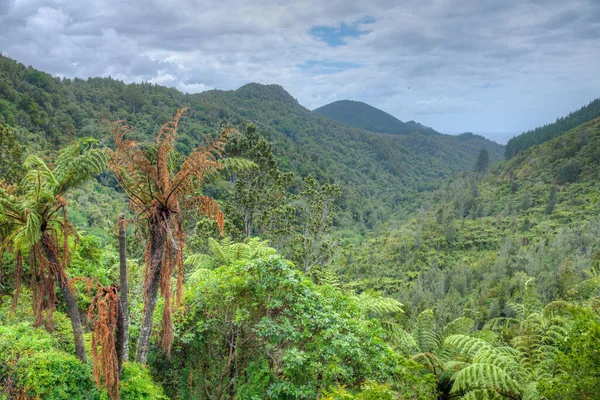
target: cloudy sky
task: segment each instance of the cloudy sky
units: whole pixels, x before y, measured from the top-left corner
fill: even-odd
[[[336,100],[349,99],[364,101],[405,120],[413,119],[443,132],[456,133],[466,131],[480,132],[502,142],[514,134],[547,122],[578,108],[600,96],[600,0],[279,0],[201,0],[0,0],[0,50],[6,55],[50,73],[69,77],[110,76],[129,82],[148,81],[174,87],[192,93],[212,88],[235,89],[248,82],[282,84],[302,105],[312,109]]]

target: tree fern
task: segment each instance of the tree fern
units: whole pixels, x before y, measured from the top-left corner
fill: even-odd
[[[246,239],[242,242],[234,242],[229,236],[218,241],[212,238],[208,238],[209,254],[193,254],[187,257],[185,263],[197,269],[213,268],[224,265],[228,265],[240,261],[250,261],[276,254],[276,250],[268,246],[268,241],[262,241],[258,238],[250,238]]]
[[[435,322],[433,310],[425,310],[419,314],[413,332],[413,336],[422,352],[431,352],[437,349],[440,344],[439,338],[435,330]]]
[[[54,281],[62,292],[72,324],[76,352],[80,359],[86,360],[79,311],[66,274],[65,268],[69,262],[68,235],[75,232],[67,218],[67,202],[63,196],[66,190],[103,170],[106,164],[106,155],[104,150],[95,148],[96,141],[89,139],[80,139],[60,152],[53,166],[48,166],[43,159],[35,155],[30,155],[23,163],[26,172],[19,186],[0,185],[0,221],[2,226],[11,228],[6,233],[3,246],[10,244],[17,250],[30,253],[36,261],[36,288],[39,292],[34,307],[36,314],[36,324],[40,325],[45,322],[49,328],[52,324],[52,311],[55,305]],[[42,313],[46,309],[51,312]]]
[[[452,389],[452,393],[462,393],[467,394],[472,391],[477,390],[495,391],[499,394],[510,398],[519,399],[521,390],[519,383],[515,380],[503,369],[492,364],[478,364],[469,365],[455,373],[453,377],[454,383]]]

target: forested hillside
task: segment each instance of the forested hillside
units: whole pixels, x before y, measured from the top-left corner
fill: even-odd
[[[183,121],[177,150],[187,154],[204,136],[225,122],[242,131],[248,121],[252,121],[273,145],[273,150],[283,170],[294,172],[297,179],[311,175],[323,183],[338,183],[342,185],[342,194],[339,200],[341,210],[335,224],[345,226],[356,224],[370,229],[393,214],[402,214],[406,208],[410,209],[419,192],[437,185],[441,179],[471,168],[480,149],[486,147],[493,161],[501,158],[502,146],[478,136],[458,137],[444,135],[428,136],[416,133],[399,137],[380,135],[349,127],[313,113],[300,105],[281,86],[248,84],[235,91],[212,91],[188,96],[176,90],[150,84],[126,85],[110,78],[64,79],[55,78],[5,57],[0,57],[0,121],[16,129],[20,141],[32,151],[55,149],[81,136],[94,137],[107,144],[110,140],[105,123],[125,118],[135,129],[138,140],[147,140],[155,130],[170,118],[178,107],[189,106],[188,118]]]
[[[414,121],[404,122],[385,112],[362,102],[347,100],[341,100],[323,106],[313,110],[313,112],[354,127],[380,133],[399,134],[417,133],[430,134],[436,134],[437,132],[431,128],[422,125]]]
[[[110,78],[58,79],[0,56],[0,399],[127,400],[131,399],[282,400],[513,399],[517,400],[596,399],[600,388],[600,118],[587,120],[503,162],[502,147],[474,134],[376,133],[348,126],[305,109],[279,85],[248,84],[234,91],[213,91],[191,95],[152,84],[126,85]]]
[[[555,122],[542,126],[526,132],[509,140],[506,146],[505,153],[505,158],[509,159],[532,146],[543,143],[577,126],[600,116],[600,99],[596,99],[585,106],[576,111],[572,112],[567,116],[558,118]]]
[[[433,348],[432,354],[417,355],[434,370],[438,368],[439,383],[445,382],[453,365],[447,357],[448,345],[480,348],[480,360],[505,352],[502,346],[512,346],[505,361],[528,371],[511,371],[505,366],[494,379],[484,373],[479,384],[505,394],[517,392],[507,381],[521,385],[519,398],[575,398],[579,395],[595,399],[599,380],[597,359],[590,355],[598,346],[587,340],[597,338],[600,253],[600,119],[596,118],[568,131],[541,145],[531,147],[506,163],[492,167],[484,172],[469,172],[450,180],[440,189],[432,192],[426,205],[407,223],[392,223],[376,237],[360,242],[349,242],[335,265],[345,283],[359,291],[376,291],[397,299],[405,305],[403,324],[413,335],[398,338],[404,346],[413,347],[407,354],[416,355]],[[448,336],[447,330],[456,328],[459,321],[472,338]],[[419,341],[424,329],[431,336],[432,344],[423,345]],[[557,366],[562,362],[569,363],[563,369]],[[555,334],[564,342],[549,338]],[[532,387],[537,391],[534,396],[529,391]],[[476,379],[475,375],[463,378]]]

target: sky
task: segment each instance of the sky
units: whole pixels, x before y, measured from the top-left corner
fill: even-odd
[[[305,107],[313,109],[333,101],[347,99],[363,101],[381,109],[404,121],[415,120],[444,133],[476,132],[503,143],[515,134],[554,120],[600,97],[600,0],[278,0],[172,0],[0,0],[0,50],[5,55],[54,75],[69,77],[111,76],[129,83],[146,81],[177,88],[189,94],[214,89],[234,90],[248,82],[280,84]]]

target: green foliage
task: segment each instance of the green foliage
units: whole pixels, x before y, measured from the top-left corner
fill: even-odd
[[[393,377],[414,374],[403,366],[403,361],[385,344],[379,323],[368,319],[355,307],[355,301],[338,289],[313,284],[281,258],[272,257],[248,263],[239,263],[206,271],[188,291],[188,302],[191,306],[177,331],[182,333],[176,339],[172,361],[172,372],[162,372],[173,380],[167,387],[186,387],[180,393],[183,398],[204,398],[206,391],[218,399],[237,390],[251,397],[264,392],[270,398],[317,398],[321,391],[342,384],[353,390],[359,389],[364,379],[393,385]],[[175,371],[185,371],[183,378]],[[390,306],[397,311],[397,303]]]
[[[242,230],[244,236],[249,237],[254,234],[258,234],[262,237],[275,240],[277,244],[285,244],[291,234],[294,215],[294,209],[288,203],[288,191],[292,183],[293,173],[284,173],[279,170],[269,142],[257,132],[255,124],[248,124],[243,135],[233,137],[226,146],[226,155],[234,157],[242,157],[254,162],[258,167],[241,172],[233,177],[234,184],[232,192],[228,200],[243,225]]]
[[[2,213],[1,221],[13,226],[12,238],[16,247],[27,252],[31,247],[39,243],[43,229],[55,228],[64,222],[58,211],[64,209],[66,202],[62,197],[66,191],[94,175],[101,173],[106,164],[106,155],[103,150],[95,148],[96,141],[91,139],[82,139],[60,151],[52,169],[48,167],[42,159],[35,155],[28,156],[23,165],[26,171],[23,179],[18,187],[0,187],[0,209]]]
[[[509,140],[506,147],[505,153],[505,157],[509,159],[532,146],[546,142],[581,124],[599,117],[600,115],[600,99],[596,99],[580,109],[571,113],[565,117],[558,118],[556,122],[542,126],[530,131],[524,133]]]
[[[297,198],[297,212],[299,216],[299,231],[293,239],[291,244],[292,252],[292,260],[305,272],[318,265],[323,266],[328,264],[334,254],[336,244],[334,240],[327,235],[333,223],[334,203],[339,196],[341,191],[339,186],[329,184],[320,186],[312,176],[308,176],[303,183],[303,190]]]
[[[67,399],[99,399],[100,393],[96,391],[95,385],[92,379],[91,366],[81,363],[75,356],[58,349],[55,339],[45,330],[35,329],[28,322],[10,325],[0,325],[0,366],[0,386],[5,394],[16,397],[24,395],[36,398]]]
[[[19,181],[23,172],[22,161],[24,153],[24,146],[19,143],[16,135],[13,129],[0,123],[0,180],[10,183],[15,183]]]
[[[488,151],[484,148],[482,148],[478,156],[477,160],[475,164],[475,170],[481,172],[485,171],[487,168],[489,164],[489,155]]]
[[[569,340],[563,342],[554,361],[554,367],[549,376],[538,383],[542,395],[547,398],[573,399],[594,398],[600,391],[600,320],[596,312],[591,309],[575,310],[575,323],[568,333]]]
[[[404,123],[391,115],[387,113],[362,102],[347,100],[340,100],[318,108],[313,111],[314,112],[351,126],[374,132],[393,134],[408,134],[416,132],[430,135],[439,134],[434,130],[413,121]]]
[[[211,269],[221,266],[228,265],[242,261],[247,262],[272,255],[276,254],[276,250],[268,246],[268,241],[262,241],[258,238],[247,238],[242,242],[235,242],[230,238],[225,238],[219,241],[209,237],[208,244],[209,254],[196,253],[187,257],[184,264],[193,266],[196,270]],[[192,273],[191,280],[196,282],[196,277]]]
[[[130,400],[145,399],[150,400],[169,399],[163,393],[162,388],[155,383],[153,381],[147,369],[139,364],[127,362],[123,364],[123,369],[120,382],[119,394],[121,400]]]

